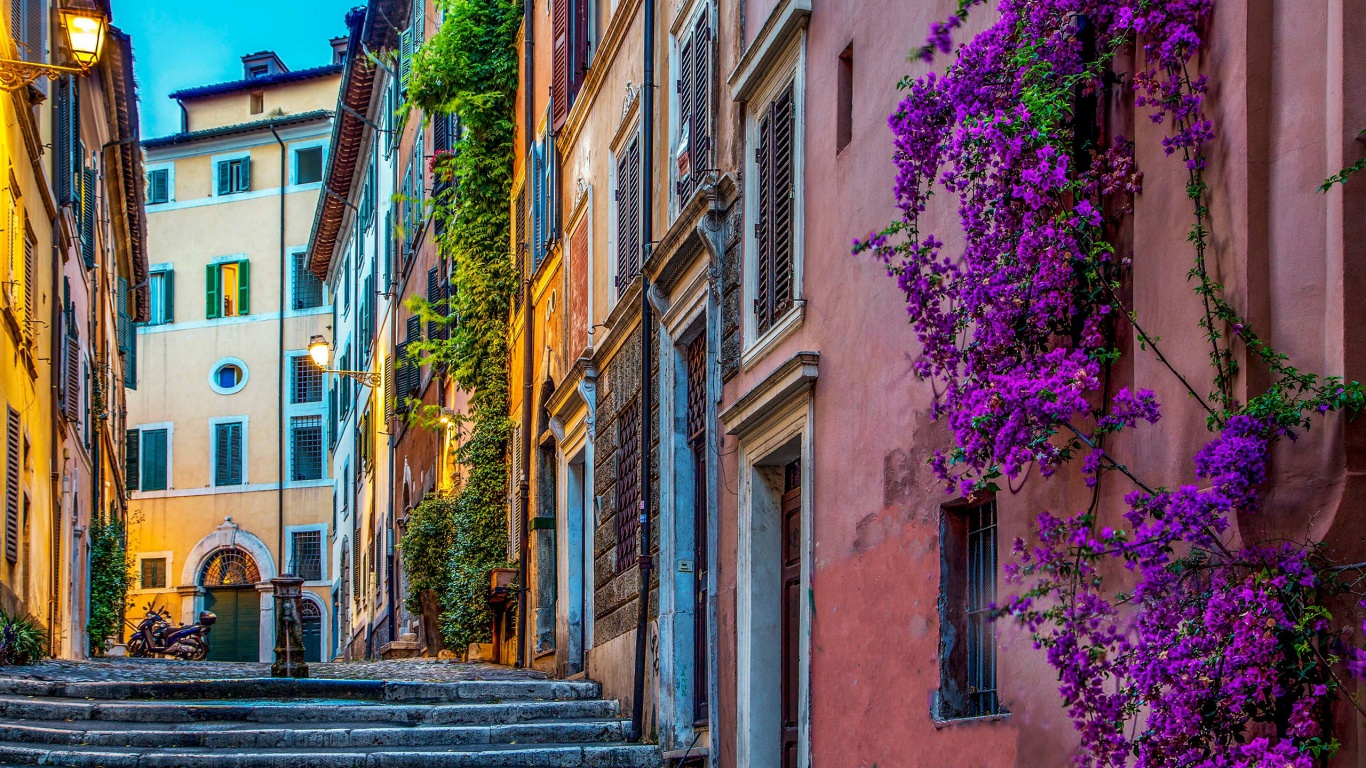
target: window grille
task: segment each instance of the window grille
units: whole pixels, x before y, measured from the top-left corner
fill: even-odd
[[[259,569],[253,558],[246,552],[233,548],[224,548],[213,553],[202,568],[200,582],[203,587],[252,585],[260,581]]]
[[[291,572],[308,581],[317,581],[322,579],[322,558],[321,531],[297,531],[291,533]]]
[[[291,480],[296,481],[316,480],[322,478],[323,460],[323,417],[318,415],[291,417]]]
[[[323,372],[312,360],[308,355],[300,355],[292,358],[293,366],[291,388],[291,403],[296,404],[322,402],[323,394]]]
[[[638,399],[621,410],[616,419],[616,515],[615,525],[617,538],[616,549],[616,569],[619,573],[630,567],[636,560],[638,549],[636,540],[639,527],[639,508],[641,499],[640,482],[640,451],[639,430],[640,408]]]
[[[700,440],[705,436],[706,424],[706,334],[704,329],[687,347],[685,352],[686,374],[686,436],[690,443]]]
[[[756,246],[754,310],[757,332],[764,333],[793,306],[794,298],[794,183],[793,166],[795,129],[793,88],[790,84],[768,107],[759,121],[756,160],[758,198],[755,230]]]
[[[941,592],[940,685],[934,716],[945,719],[991,716],[1004,712],[998,697],[995,637],[990,608],[996,599],[997,561],[997,510],[994,500],[984,504],[946,508],[941,519]]]
[[[999,712],[996,671],[996,647],[990,611],[996,599],[997,551],[997,528],[995,501],[969,509],[967,513],[967,644],[967,677],[970,717],[991,715]]]
[[[292,282],[293,290],[291,306],[295,310],[304,310],[323,306],[323,283],[308,267],[308,255],[306,251],[300,251],[293,254],[292,259]]]
[[[214,485],[219,486],[239,485],[243,483],[243,424],[239,422],[215,424],[215,472]]]
[[[166,558],[146,558],[141,561],[141,575],[140,586],[144,589],[160,589],[166,587]]]

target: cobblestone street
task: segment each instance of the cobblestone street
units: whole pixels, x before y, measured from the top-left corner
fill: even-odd
[[[51,660],[32,665],[7,667],[0,671],[0,677],[59,682],[146,681],[164,682],[221,679],[270,678],[270,664],[261,663],[229,662],[192,662],[164,659],[108,659],[77,662],[73,661]],[[545,679],[545,675],[538,672],[484,663],[468,663],[425,659],[339,663],[315,663],[310,665],[310,676],[315,679],[376,680],[395,682],[528,681]]]

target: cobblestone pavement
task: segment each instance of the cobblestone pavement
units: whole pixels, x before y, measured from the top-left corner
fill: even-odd
[[[192,662],[164,659],[105,659],[86,661],[51,660],[32,665],[0,668],[0,677],[53,681],[83,682],[88,681],[169,681],[270,677],[270,665],[262,663]],[[474,680],[534,680],[547,679],[543,673],[490,664],[424,659],[362,662],[310,664],[310,677],[324,679],[383,680],[393,682],[456,682]]]

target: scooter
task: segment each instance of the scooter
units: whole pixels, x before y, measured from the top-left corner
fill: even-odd
[[[154,608],[149,610],[127,644],[129,655],[135,657],[148,657],[154,655],[168,655],[185,660],[197,661],[206,659],[209,651],[208,635],[210,628],[216,621],[216,615],[208,611],[201,611],[198,623],[172,627],[168,615]]]

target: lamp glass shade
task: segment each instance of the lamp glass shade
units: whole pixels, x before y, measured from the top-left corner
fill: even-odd
[[[321,336],[315,336],[310,340],[308,351],[313,361],[319,368],[326,369],[330,359],[330,346],[326,339]]]
[[[99,58],[103,47],[106,29],[106,22],[103,16],[95,12],[78,9],[65,8],[59,11],[67,37],[67,40],[72,56],[79,65],[85,68],[91,67]]]

